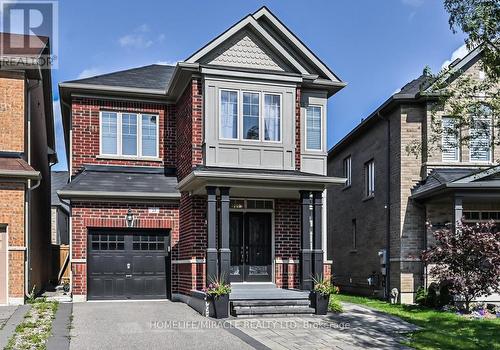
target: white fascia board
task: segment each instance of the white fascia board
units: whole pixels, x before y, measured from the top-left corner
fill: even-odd
[[[341,80],[331,72],[329,68],[324,64],[292,33],[266,8],[264,7],[257,12],[252,16],[256,19],[258,19],[263,16],[264,16],[274,24],[293,44],[327,76],[333,81],[341,82]]]
[[[168,193],[146,192],[122,192],[100,191],[81,191],[64,190],[60,191],[57,191],[57,193],[60,198],[70,198],[74,197],[79,198],[117,198],[115,199],[124,198],[136,198],[159,199],[178,199],[181,197],[180,193]]]

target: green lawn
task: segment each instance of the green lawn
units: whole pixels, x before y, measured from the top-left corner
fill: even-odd
[[[334,296],[340,301],[363,305],[398,317],[408,322],[422,327],[423,329],[409,334],[407,345],[419,349],[500,349],[500,319],[488,320],[470,320],[448,312],[442,312],[431,309],[410,305],[393,305],[383,301],[362,297],[341,294]]]

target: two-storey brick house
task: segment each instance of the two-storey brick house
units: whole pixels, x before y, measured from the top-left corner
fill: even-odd
[[[50,54],[49,38],[6,33],[0,33],[0,131],[1,135],[0,140],[0,304],[23,304],[26,296],[33,291],[38,292],[48,284],[50,271],[50,182],[50,166],[57,162],[52,109],[51,70],[43,63]]]
[[[346,85],[265,7],[244,18],[184,61],[174,66],[152,65],[59,84],[72,182],[59,192],[60,197],[71,200],[71,240],[72,294],[74,300],[163,298],[170,297],[189,302],[194,294],[205,286],[211,277],[219,274],[235,285],[272,284],[278,287],[310,289],[312,274],[330,273],[326,259],[325,188],[333,184],[341,184],[343,180],[326,176],[327,164],[326,132],[327,99]]]
[[[421,261],[421,252],[433,242],[432,232],[427,227],[426,222],[432,223],[433,230],[461,219],[471,221],[500,219],[500,188],[497,162],[500,157],[500,151],[494,147],[486,134],[475,130],[463,130],[455,136],[443,133],[440,144],[426,146],[433,134],[432,117],[438,118],[445,128],[453,121],[445,114],[449,107],[443,106],[436,112],[437,95],[430,93],[433,83],[430,77],[423,75],[409,83],[387,100],[330,150],[328,158],[328,175],[346,176],[347,181],[344,187],[332,187],[328,192],[328,229],[329,259],[333,259],[333,280],[344,290],[361,294],[385,296],[394,288],[398,288],[401,303],[411,303],[419,286],[428,285],[431,281],[427,274],[427,268]],[[467,74],[476,79],[484,79],[484,73],[480,68],[481,49],[476,49],[463,58],[452,63],[449,83],[454,84],[458,75]],[[458,138],[466,132],[472,132],[480,136],[472,138],[468,145]],[[407,148],[413,144],[423,145],[421,153],[416,155]],[[491,129],[488,137],[494,135]]]

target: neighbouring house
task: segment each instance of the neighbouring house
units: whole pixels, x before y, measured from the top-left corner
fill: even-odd
[[[500,149],[490,146],[493,129],[485,133],[474,130],[464,130],[456,136],[443,133],[439,147],[429,147],[429,152],[425,151],[427,142],[433,132],[431,119],[434,114],[432,104],[437,102],[435,95],[428,93],[433,81],[424,74],[406,85],[386,101],[329,151],[328,160],[328,175],[333,176],[343,176],[348,179],[343,187],[332,187],[328,192],[328,258],[333,260],[333,276],[335,282],[341,289],[354,293],[384,297],[394,288],[398,288],[401,303],[413,303],[418,286],[428,285],[430,281],[426,268],[420,258],[422,251],[432,243],[432,230],[461,219],[470,222],[493,219],[500,222],[500,168],[496,166],[500,155]],[[480,68],[481,49],[475,49],[463,58],[452,63],[449,81],[451,85],[459,74],[468,74],[475,79],[483,79],[484,75]],[[435,115],[444,125],[451,122],[446,113],[448,106],[443,106]],[[414,141],[425,146],[419,155],[408,152],[407,146]],[[467,146],[458,138],[466,132],[475,135]],[[432,228],[428,229],[426,222],[432,223]]]
[[[56,192],[69,183],[69,171],[51,171],[51,231],[52,261],[51,280],[54,285],[62,283],[69,283],[69,210],[69,203],[60,199]]]
[[[244,18],[176,66],[153,65],[60,83],[61,106],[72,181],[58,192],[61,198],[70,201],[71,287],[73,301],[120,299],[172,298],[193,304],[212,277],[221,276],[243,291],[259,286],[282,289],[312,289],[312,275],[330,275],[330,264],[326,259],[326,186],[343,183],[343,179],[327,176],[327,149],[326,142],[327,100],[346,85],[275,16],[265,7]]]
[[[40,66],[39,58],[50,55],[49,39],[43,37],[27,36],[15,34],[0,33],[0,44],[2,48],[0,55],[0,131],[2,135],[0,141],[0,304],[23,304],[26,296],[34,289],[36,292],[45,287],[49,279],[50,267],[50,219],[50,166],[57,162],[56,156],[52,106],[51,71],[48,67]],[[30,48],[24,45],[29,40]]]

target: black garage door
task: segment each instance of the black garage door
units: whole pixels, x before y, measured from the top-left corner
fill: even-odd
[[[138,299],[160,299],[169,297],[170,273],[170,264],[169,249],[170,239],[169,232],[126,230],[89,230],[87,267],[88,273],[88,300]]]

